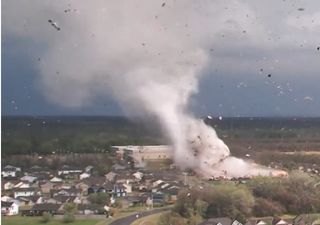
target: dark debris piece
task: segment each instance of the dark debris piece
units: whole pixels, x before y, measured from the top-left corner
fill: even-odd
[[[317,48],[318,52],[320,50],[320,46],[318,46]]]
[[[271,74],[266,75],[269,77],[271,77]]]
[[[53,22],[50,18],[48,21],[56,30],[60,31],[61,28],[58,26],[56,22]]]
[[[306,9],[302,8],[298,8],[298,11],[304,11]]]
[[[161,6],[164,7],[166,5],[165,1],[164,4],[163,2]]]

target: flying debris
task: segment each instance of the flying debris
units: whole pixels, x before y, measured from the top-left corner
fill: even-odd
[[[318,52],[320,50],[320,46],[318,46],[317,48]]]
[[[267,77],[271,77],[271,74],[268,74]]]
[[[219,116],[219,120],[222,120],[223,119],[222,116]]]
[[[302,8],[298,8],[298,11],[304,11],[306,9]]]
[[[165,2],[160,6],[164,7],[166,3]]]
[[[208,119],[212,120],[212,117],[208,115],[207,118]]]
[[[53,22],[50,18],[48,21],[56,30],[60,31],[61,28],[58,26],[57,22]]]
[[[305,96],[304,99],[306,101],[313,101],[313,98],[309,96]]]
[[[244,156],[249,157],[250,157],[250,154],[247,154]]]

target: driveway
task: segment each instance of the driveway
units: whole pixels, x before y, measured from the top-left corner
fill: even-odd
[[[128,216],[123,218],[121,218],[110,223],[110,225],[129,225],[136,220],[141,218],[147,216],[158,213],[164,211],[170,210],[170,208],[158,208],[160,209],[156,209],[148,211],[137,212],[136,214]],[[136,215],[137,215],[138,214],[139,216],[138,219]]]

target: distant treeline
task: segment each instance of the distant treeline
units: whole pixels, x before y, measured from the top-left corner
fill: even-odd
[[[39,116],[35,117],[9,116],[2,116],[2,156],[10,154],[25,154],[38,153],[42,154],[76,152],[80,153],[99,152],[105,152],[109,150],[111,145],[136,145],[159,144],[169,144],[168,140],[161,131],[159,124],[155,119],[149,118],[143,121],[135,119],[129,120],[123,117],[97,116]],[[217,129],[219,137],[228,136],[227,142],[232,142],[233,139],[296,139],[309,137],[315,140],[320,140],[320,118],[224,118],[221,120],[215,118],[212,120],[205,119],[206,123]]]

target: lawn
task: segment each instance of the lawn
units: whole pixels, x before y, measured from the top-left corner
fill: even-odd
[[[6,217],[2,216],[1,220],[1,224],[4,225],[38,225],[42,224],[43,225],[45,223],[41,223],[40,221],[41,217],[28,217],[14,216]],[[70,223],[66,223],[68,224],[66,225],[94,225],[100,220],[94,219],[79,219],[74,222]],[[52,219],[50,222],[46,223],[45,224],[48,225],[58,225],[67,224],[65,223],[64,223],[60,220],[56,219]]]

